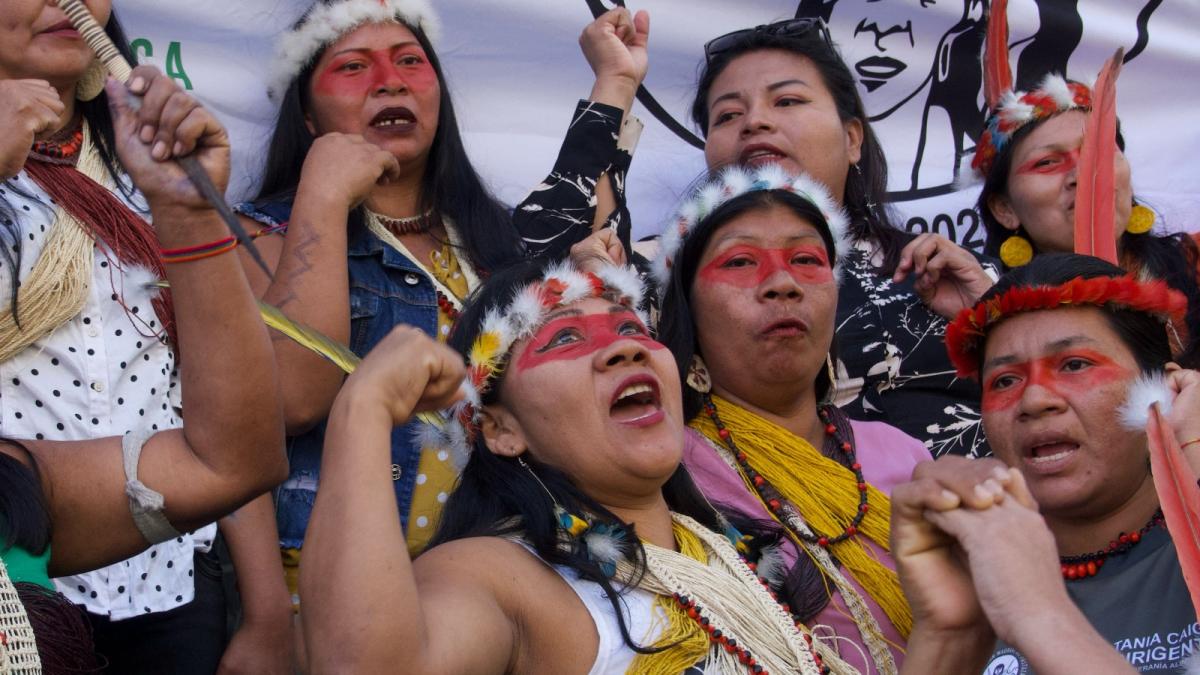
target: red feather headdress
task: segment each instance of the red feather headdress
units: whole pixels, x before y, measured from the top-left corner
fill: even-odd
[[[1187,298],[1161,280],[1141,281],[1133,274],[1119,277],[1076,278],[1058,286],[1015,287],[961,311],[946,329],[945,339],[950,359],[961,377],[976,377],[979,371],[981,338],[996,325],[1015,314],[1079,305],[1102,306],[1146,312],[1166,320],[1181,320],[1187,309]]]

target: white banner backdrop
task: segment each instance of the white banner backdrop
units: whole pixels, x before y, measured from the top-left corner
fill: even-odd
[[[651,13],[650,70],[644,89],[662,108],[657,117],[640,100],[634,111],[647,123],[629,175],[629,199],[636,238],[656,233],[682,190],[703,172],[703,161],[687,114],[704,42],[725,32],[798,15],[826,17],[844,58],[859,77],[860,89],[889,159],[891,197],[910,231],[938,231],[976,249],[983,244],[983,228],[972,208],[976,190],[953,191],[956,154],[971,151],[983,118],[980,62],[986,0],[629,0],[630,7]],[[1200,0],[1009,0],[1009,15],[1014,73],[1024,88],[1052,69],[1090,83],[1101,64],[1120,45],[1128,59],[1119,83],[1119,109],[1137,194],[1161,213],[1170,230],[1200,230],[1200,50]],[[470,153],[485,178],[504,202],[515,204],[549,171],[576,100],[589,92],[593,77],[578,48],[577,37],[596,12],[613,5],[607,0],[437,0],[444,30],[438,45]],[[304,11],[310,0],[209,0],[201,4],[169,0],[115,0],[114,4],[141,59],[158,65],[205,101],[229,125],[235,146],[234,199],[251,194],[276,111],[265,95],[264,75],[275,37]]]

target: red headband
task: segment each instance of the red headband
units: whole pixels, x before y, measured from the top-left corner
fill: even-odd
[[[1167,320],[1181,320],[1187,309],[1187,298],[1160,280],[1142,282],[1131,274],[1119,277],[1076,278],[1058,286],[1016,287],[961,311],[946,329],[945,339],[950,359],[960,377],[977,376],[980,366],[981,338],[994,326],[1010,316],[1025,312],[1056,309],[1073,305],[1110,306],[1115,309],[1124,309],[1145,312]]]

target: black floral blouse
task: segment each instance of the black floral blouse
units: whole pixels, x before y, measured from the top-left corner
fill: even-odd
[[[631,152],[642,129],[641,122],[631,115],[623,121],[623,110],[612,106],[581,100],[573,115],[553,170],[514,210],[513,219],[525,243],[528,255],[562,257],[569,253],[570,246],[590,235],[596,207],[595,188],[601,175],[606,174],[616,198],[616,207],[603,226],[615,229],[626,250],[631,251],[629,214],[625,201],[624,183],[632,158]]]
[[[948,322],[925,305],[914,292],[912,278],[897,284],[871,264],[869,246],[859,243],[846,258],[840,287],[836,329],[837,356],[837,403],[852,419],[884,421],[922,441],[934,456],[953,454],[975,457],[990,455],[979,413],[980,389],[975,381],[957,377],[947,355],[943,337]]]

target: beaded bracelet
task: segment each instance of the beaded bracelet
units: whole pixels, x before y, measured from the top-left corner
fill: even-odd
[[[162,249],[161,258],[164,263],[180,263],[193,261],[222,254],[234,249],[238,244],[237,238],[230,236],[210,243],[175,249]]]
[[[232,250],[240,244],[234,236],[230,236],[208,243],[174,249],[164,249],[160,251],[160,257],[164,263],[181,263],[193,261],[222,254]],[[280,225],[265,227],[251,234],[251,238],[256,239],[262,236],[286,231],[287,223]]]

